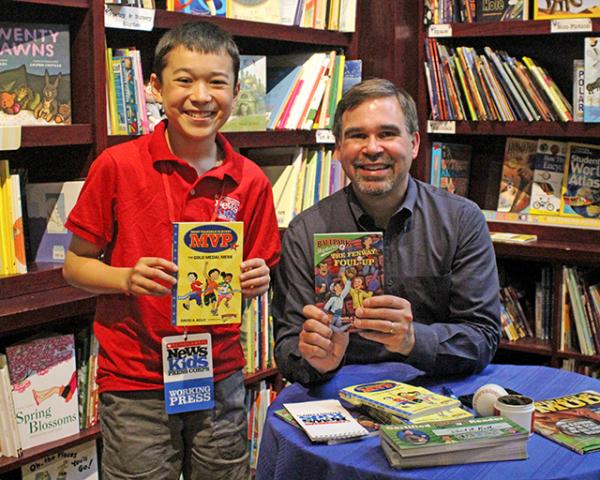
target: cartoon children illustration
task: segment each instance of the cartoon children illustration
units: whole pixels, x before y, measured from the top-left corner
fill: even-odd
[[[371,291],[365,291],[365,281],[363,276],[357,274],[352,280],[351,284],[350,293],[352,300],[352,305],[355,310],[358,308],[363,306],[364,299],[371,297],[374,293]]]
[[[200,306],[202,305],[202,282],[198,280],[198,276],[196,272],[189,272],[187,277],[190,282],[190,292],[178,297],[179,300],[184,300],[183,307],[188,311],[190,307],[191,300],[195,300],[197,305]]]
[[[332,312],[332,322],[330,326],[333,331],[338,332],[342,332],[346,330],[350,327],[350,324],[343,325],[341,318],[345,299],[349,292],[351,287],[351,279],[346,279],[343,288],[341,280],[337,279],[333,281],[330,287],[332,294],[323,308],[324,312]]]
[[[217,298],[215,293],[218,288],[218,279],[221,273],[219,269],[214,268],[208,271],[208,262],[205,262],[204,271],[204,275],[206,279],[206,286],[204,292],[204,306],[211,306],[211,314],[216,315],[217,313]]]
[[[218,295],[217,303],[215,308],[218,310],[219,306],[223,301],[226,308],[229,308],[229,302],[233,296],[234,291],[231,282],[233,278],[233,274],[231,273],[221,272],[221,276],[223,279],[223,281],[219,283],[217,290],[217,297]]]

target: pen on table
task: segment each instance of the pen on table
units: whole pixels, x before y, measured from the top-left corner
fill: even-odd
[[[451,388],[447,386],[443,386],[442,388],[442,392],[444,395],[454,399],[460,401]],[[462,407],[462,403],[461,401],[461,405]]]

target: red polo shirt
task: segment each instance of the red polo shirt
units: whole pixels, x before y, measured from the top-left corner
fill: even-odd
[[[271,188],[268,180],[258,166],[235,151],[222,135],[217,135],[217,142],[226,154],[223,163],[199,177],[194,168],[171,152],[165,140],[165,122],[159,124],[153,134],[107,149],[93,163],[79,198],[66,223],[67,228],[75,234],[105,250],[105,262],[116,267],[132,267],[140,257],[160,257],[172,260],[170,209],[175,221],[244,221],[244,259],[262,257],[271,268],[278,260],[280,244]],[[100,345],[98,378],[99,392],[123,390],[162,389],[161,341],[163,337],[182,333],[184,328],[171,326],[170,297],[99,295],[94,326],[94,331]],[[239,325],[220,325],[188,328],[189,332],[208,332],[212,334],[215,381],[225,378],[244,365],[243,353],[239,341]],[[167,191],[172,199],[172,209],[168,206]]]

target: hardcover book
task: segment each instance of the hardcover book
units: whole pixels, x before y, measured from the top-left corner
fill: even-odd
[[[536,432],[545,437],[581,454],[600,450],[600,393],[593,391],[581,391],[573,394],[534,402],[536,413],[535,412],[534,428]]]
[[[71,124],[70,50],[69,33],[68,25],[58,24],[36,24],[12,22],[0,22],[0,125],[27,125],[50,126]]]
[[[579,18],[600,17],[600,0],[579,0],[575,1],[571,0],[566,1],[562,0],[533,0],[533,16],[534,20],[550,20],[568,18]]]
[[[173,262],[178,265],[178,281],[172,290],[172,324],[180,326],[226,324],[241,323],[242,297],[239,278],[243,254],[243,222],[174,222],[173,227]]]
[[[561,191],[563,180],[566,157],[567,143],[540,139],[538,141],[537,152],[534,157],[534,162],[533,179],[529,209],[530,214],[535,214],[558,215],[560,211],[561,195]]]
[[[529,0],[477,0],[476,7],[476,22],[496,22],[500,21],[529,20]]]
[[[252,0],[226,0],[227,17],[236,19],[278,24],[285,25],[293,25],[298,4],[298,0],[264,0],[260,1]]]
[[[226,15],[226,0],[173,0],[173,7],[172,11],[190,14],[199,15],[222,16]],[[167,2],[167,7],[169,7],[169,2]],[[166,9],[170,10],[172,9],[168,8]]]
[[[357,439],[361,437],[367,436],[369,432],[362,426],[356,420],[341,404],[338,400],[334,399],[294,403],[285,403],[284,406],[313,442],[326,442],[331,440],[350,439]]]
[[[596,123],[600,122],[600,37],[586,37],[584,43],[584,61],[583,74],[584,78],[583,101],[583,122]]]
[[[366,298],[383,293],[383,234],[379,232],[355,232],[351,233],[318,233],[314,235],[315,295],[315,304],[331,316],[332,320],[331,325],[332,329],[339,331],[347,330],[352,324],[356,308],[361,307]]]
[[[99,480],[98,467],[98,462],[96,444],[96,440],[92,440],[62,451],[45,456],[40,459],[29,463],[21,467],[22,480]]]
[[[565,177],[563,181],[561,207],[561,214],[567,216],[594,218],[600,218],[600,146],[574,143],[568,143],[567,158],[565,173]]]
[[[6,351],[12,388],[12,392],[21,442],[24,449],[29,448],[79,433],[78,400],[74,339],[73,335],[57,335],[32,340],[6,347]]]
[[[459,400],[448,397],[432,392],[425,388],[391,380],[383,380],[375,382],[355,385],[344,388],[339,391],[340,397],[350,403],[357,405],[367,405],[410,421],[414,422],[416,418],[422,417],[460,406]]]
[[[534,160],[534,156],[537,151],[537,141],[533,140],[508,137],[506,140],[497,209],[500,212],[525,212],[529,204],[531,190],[533,177]]]
[[[452,193],[466,197],[468,193],[472,146],[468,145],[440,142],[434,142],[432,146],[431,184]]]

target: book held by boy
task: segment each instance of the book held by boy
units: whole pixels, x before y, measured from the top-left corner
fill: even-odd
[[[178,282],[172,289],[172,324],[180,326],[241,323],[242,298],[239,278],[243,256],[243,222],[174,222],[173,227],[173,261],[178,267]]]
[[[361,426],[357,421],[341,404],[339,400],[333,399],[295,403],[286,403],[283,405],[313,442],[327,442],[332,440],[351,439],[356,439],[369,435],[368,430]]]
[[[567,395],[534,402],[535,409],[534,430],[541,435],[581,454],[584,454],[600,450],[600,393],[595,391],[583,391]]]
[[[374,295],[379,295],[383,293],[383,234],[379,232],[352,232],[350,233],[318,233],[314,235],[315,295],[315,304],[331,316],[331,327],[336,331],[345,331],[352,325],[355,310],[363,305],[364,300]]]
[[[431,415],[449,409],[460,406],[460,400],[448,397],[432,392],[425,388],[391,380],[382,380],[369,383],[355,385],[344,388],[339,391],[339,396],[350,403],[357,405],[367,405],[372,407],[413,422],[420,417]]]

